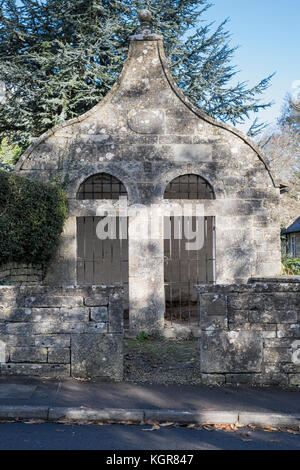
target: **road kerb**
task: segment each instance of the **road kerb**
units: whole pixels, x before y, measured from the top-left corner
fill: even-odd
[[[271,426],[276,428],[285,427],[295,427],[300,428],[300,414],[238,411],[230,411],[226,410],[222,411],[213,410],[209,411],[160,409],[127,409],[75,407],[52,407],[23,405],[9,406],[0,406],[0,420],[42,420],[52,422],[67,421],[80,422],[84,421],[89,422],[118,423],[124,422],[136,424],[157,422],[162,423],[169,422],[183,424],[192,424],[201,425],[205,424],[218,425],[227,425],[252,426],[262,427]]]
[[[42,406],[31,406],[23,405],[21,406],[0,406],[0,419],[4,420],[7,419],[23,420],[26,419],[37,419],[48,420],[48,414],[49,408]]]
[[[278,414],[274,413],[252,412],[240,412],[238,421],[240,425],[245,426],[249,426],[251,425],[259,427],[271,426],[276,427],[284,427],[288,426],[295,427],[300,427],[300,415],[292,414]]]
[[[100,409],[69,407],[56,407],[49,409],[49,415],[48,417],[49,421],[67,420],[74,421],[92,421],[113,422],[128,421],[136,423],[140,423],[144,421],[144,410],[114,409]]]

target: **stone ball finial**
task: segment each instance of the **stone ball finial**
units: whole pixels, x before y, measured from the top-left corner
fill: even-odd
[[[146,9],[143,9],[139,11],[138,16],[140,22],[143,27],[144,27],[148,26],[152,19],[152,15],[150,11]]]

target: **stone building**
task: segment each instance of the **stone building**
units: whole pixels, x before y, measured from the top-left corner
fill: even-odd
[[[176,328],[196,325],[199,351],[193,379],[205,384],[300,385],[300,277],[281,277],[280,230],[278,215],[280,186],[273,178],[261,152],[252,141],[234,128],[212,119],[189,102],[174,83],[164,55],[162,38],[150,30],[150,12],[144,11],[140,13],[141,30],[131,38],[129,54],[119,79],[105,98],[85,115],[56,127],[40,137],[24,154],[16,167],[18,174],[43,181],[59,178],[67,183],[69,214],[57,253],[43,281],[38,266],[11,265],[1,268],[0,279],[8,276],[17,281],[25,270],[29,285],[0,286],[0,375],[102,377],[123,380],[123,350],[124,318],[129,324],[129,333],[149,332],[167,335]]]
[[[119,79],[102,101],[82,116],[55,127],[43,135],[24,153],[16,168],[19,174],[44,181],[59,177],[63,180],[68,179],[69,216],[62,237],[59,251],[49,270],[45,283],[49,285],[96,285],[122,283],[129,295],[129,322],[134,331],[157,331],[163,327],[165,309],[174,303],[180,309],[192,311],[186,305],[194,302],[194,284],[205,283],[227,284],[244,283],[252,276],[280,276],[280,230],[277,211],[280,191],[260,151],[250,139],[237,130],[208,116],[189,102],[176,85],[170,73],[164,53],[162,37],[152,32],[149,25],[150,15],[141,13],[141,31],[130,38],[129,54]],[[176,238],[176,224],[184,223],[184,217],[173,219],[183,205],[191,223],[201,231],[203,240],[202,247],[189,253]],[[98,240],[96,228],[110,206],[115,209],[116,240]],[[129,216],[122,214],[126,196],[128,200]],[[166,238],[166,220],[170,222],[171,236]],[[165,218],[164,224],[157,216],[157,209],[161,210]],[[146,236],[149,219],[154,229]],[[145,229],[141,236],[138,230],[141,226]],[[125,235],[128,223],[128,239]]]
[[[300,258],[300,217],[294,221],[286,230],[285,232],[287,240],[286,250],[288,255],[294,258]]]

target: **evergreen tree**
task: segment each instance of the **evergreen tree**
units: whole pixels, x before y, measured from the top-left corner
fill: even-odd
[[[145,6],[152,11],[154,28],[164,36],[166,54],[175,80],[189,99],[212,117],[236,125],[249,117],[249,113],[268,107],[270,103],[261,103],[259,96],[268,87],[271,77],[266,78],[253,88],[248,88],[246,83],[230,84],[237,71],[231,63],[235,50],[229,44],[229,34],[226,30],[227,20],[215,29],[204,21],[206,11],[211,6],[207,0],[122,0],[10,0],[0,0],[0,80],[6,84],[6,100],[0,103],[0,135],[24,148],[35,138],[54,125],[83,113],[99,102],[112,86],[121,70],[128,51],[128,38],[138,26],[137,11]]]

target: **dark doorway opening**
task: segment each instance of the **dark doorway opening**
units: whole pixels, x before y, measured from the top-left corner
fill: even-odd
[[[180,323],[200,326],[200,307],[197,293],[194,287],[197,284],[210,284],[215,282],[215,217],[181,216],[165,217],[164,261],[165,302],[166,300],[165,319],[168,323]],[[214,199],[214,193],[210,184],[200,176],[194,175],[184,175],[172,181],[166,189],[164,199],[180,200],[184,199],[193,200]]]
[[[128,319],[128,217],[121,217],[117,216],[99,216],[77,217],[77,281],[78,285],[122,285],[124,289],[124,320]],[[117,200],[127,196],[127,192],[123,183],[113,176],[106,173],[100,173],[89,177],[82,183],[77,194],[77,199],[82,200]],[[103,231],[103,225],[104,221],[106,224]],[[101,202],[98,207],[101,208]]]

